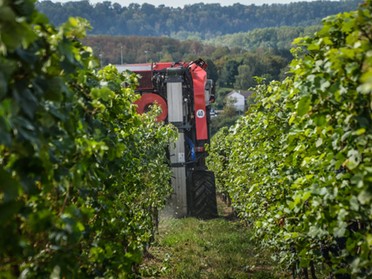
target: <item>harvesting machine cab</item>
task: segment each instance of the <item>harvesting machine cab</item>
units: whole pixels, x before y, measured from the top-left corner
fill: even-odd
[[[211,104],[215,99],[213,81],[208,79],[205,69],[208,65],[201,59],[188,63],[180,62],[176,63],[168,62],[137,64],[117,65],[119,72],[128,70],[141,75],[138,90],[142,97],[136,102],[138,113],[145,113],[155,102],[162,110],[157,120],[173,124],[178,130],[178,139],[176,143],[169,146],[169,158],[173,174],[171,182],[174,190],[170,203],[173,208],[175,216],[179,217],[192,216],[202,218],[214,218],[217,214],[216,195],[214,173],[207,170],[205,163],[206,154],[205,145],[210,139],[210,128],[209,130]]]

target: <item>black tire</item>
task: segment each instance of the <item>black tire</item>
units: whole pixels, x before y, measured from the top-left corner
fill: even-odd
[[[190,216],[199,218],[204,219],[209,219],[218,217],[216,195],[215,184],[215,180],[214,173],[210,171],[198,170],[191,173],[192,176],[190,186],[189,204]]]

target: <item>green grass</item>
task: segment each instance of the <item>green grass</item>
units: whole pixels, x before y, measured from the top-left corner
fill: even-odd
[[[236,279],[243,278],[265,279],[276,278],[274,266],[267,251],[258,250],[257,245],[250,239],[251,235],[249,229],[240,222],[226,217],[226,210],[222,210],[221,218],[205,221],[194,218],[177,219],[164,217],[160,219],[159,232],[140,269],[143,278],[188,278],[192,279],[203,278],[232,278]]]

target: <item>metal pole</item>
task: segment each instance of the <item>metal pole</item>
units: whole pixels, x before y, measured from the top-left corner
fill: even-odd
[[[123,54],[122,49],[123,49],[122,45],[120,46],[121,52],[121,66],[123,63]]]
[[[103,52],[99,54],[100,62],[100,66],[103,67]]]

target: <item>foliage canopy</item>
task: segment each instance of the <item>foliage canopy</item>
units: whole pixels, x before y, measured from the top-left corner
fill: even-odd
[[[372,274],[372,233],[372,192],[371,188],[372,178],[371,162],[372,158],[372,102],[372,2],[367,0],[358,10],[325,18],[322,29],[312,37],[299,38],[294,42],[299,46],[292,50],[295,57],[291,64],[291,75],[282,82],[272,82],[268,85],[260,85],[255,88],[257,99],[247,113],[229,132],[222,130],[213,138],[210,149],[209,167],[215,171],[220,191],[228,193],[240,216],[252,224],[262,244],[277,249],[277,260],[301,276],[306,276],[309,266],[314,274],[317,267],[320,273],[338,278],[370,278]]]
[[[134,92],[138,76],[128,74],[120,75],[112,65],[100,70],[91,49],[80,42],[89,26],[86,20],[71,18],[57,29],[51,25],[46,17],[36,11],[32,0],[0,1],[0,154],[0,272],[3,278],[79,278],[131,276],[142,255],[144,247],[149,242],[153,232],[153,215],[164,203],[171,190],[169,183],[170,171],[166,161],[165,147],[175,138],[174,130],[155,121],[155,113],[139,116],[133,103],[138,97]]]
[[[72,1],[65,3],[60,3],[47,0],[38,2],[36,7],[48,16],[53,24],[59,25],[67,20],[71,16],[85,18],[91,22],[93,29],[90,34],[150,36],[164,36],[182,39],[189,38],[209,39],[219,35],[246,32],[259,28],[286,26],[306,26],[319,24],[324,17],[342,12],[355,10],[361,0],[299,2],[287,4],[276,4],[259,6],[253,5],[244,5],[237,3],[230,6],[222,6],[218,4],[205,4],[201,3],[186,5],[182,8],[174,8],[161,5],[157,7],[147,3],[141,4],[131,3],[127,7],[108,1],[91,5],[88,0],[80,1]]]

